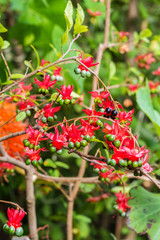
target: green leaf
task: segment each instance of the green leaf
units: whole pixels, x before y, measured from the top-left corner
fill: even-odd
[[[37,61],[37,68],[40,64],[40,58],[37,51],[33,45],[32,44],[30,45],[31,47],[34,51],[36,55]]]
[[[78,3],[77,12],[74,28],[74,34],[73,34],[74,36],[80,33],[88,31],[88,27],[84,25],[82,25],[82,24],[84,20],[84,14],[83,10],[79,4]]]
[[[148,37],[152,36],[152,31],[149,29],[145,29],[141,31],[139,35],[140,39],[144,38],[148,38]]]
[[[88,183],[88,184],[81,183],[80,185],[80,189],[84,192],[89,193],[93,191],[94,188],[95,190],[95,184]]]
[[[67,169],[69,169],[69,165],[63,162],[57,161],[55,162],[56,166],[61,167]]]
[[[28,67],[33,71],[34,71],[34,69],[29,61],[26,60],[25,59],[24,64]]]
[[[0,33],[3,33],[8,31],[0,22]]]
[[[11,77],[11,79],[19,79],[24,77],[24,75],[22,74],[12,74]]]
[[[114,62],[110,62],[109,67],[109,79],[110,79],[115,75],[116,71],[116,66]]]
[[[136,98],[137,96],[137,102],[142,111],[145,112],[145,113],[152,122],[156,128],[157,131],[159,136],[160,136],[160,114],[155,110],[154,109],[152,104],[151,95],[150,97],[150,92],[149,88],[148,83],[147,83],[145,88],[140,88],[137,92]]]
[[[4,44],[2,48],[3,49],[5,49],[9,47],[10,45],[10,43],[8,41],[4,40]]]
[[[57,168],[56,164],[52,161],[54,160],[48,159],[47,158],[44,162],[44,166],[47,167]]]
[[[4,41],[2,37],[0,35],[0,49],[2,49],[4,45]]]
[[[152,193],[139,186],[139,187],[132,188],[130,192],[131,198],[128,203],[131,208],[131,209],[128,215],[128,226],[136,231],[136,233],[145,233],[145,232],[149,234],[151,240],[159,240],[160,238],[160,227],[159,229],[160,223],[160,194]]]
[[[16,117],[16,121],[23,121],[26,117],[26,112],[24,111],[20,112]]]
[[[82,221],[87,223],[91,223],[92,222],[91,219],[84,215],[79,214],[75,216],[75,219],[79,221]]]
[[[68,40],[68,34],[71,29],[73,25],[73,18],[72,20],[73,13],[73,9],[72,2],[70,1],[68,1],[64,14],[66,23],[66,30],[62,37],[61,41],[62,45],[66,44]]]

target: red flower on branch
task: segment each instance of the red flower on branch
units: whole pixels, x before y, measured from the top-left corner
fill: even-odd
[[[17,228],[21,226],[22,224],[21,222],[24,217],[26,213],[20,209],[21,210],[16,209],[16,210],[12,208],[11,209],[9,208],[8,207],[7,212],[8,218],[7,223],[9,227],[12,226],[16,229]]]
[[[157,88],[160,84],[160,82],[156,82],[151,81],[147,82],[149,83],[149,88],[153,94],[154,93],[157,92]]]
[[[93,63],[93,58],[92,57],[88,57],[83,59],[82,54],[81,54],[79,58],[80,61],[89,68],[98,64],[100,63]],[[88,71],[83,65],[79,65],[78,67],[79,69]]]
[[[135,58],[135,62],[139,63],[138,64],[138,67],[141,68],[145,68],[149,70],[150,69],[150,65],[154,62],[156,62],[155,58],[153,58],[153,54],[151,53],[146,53],[148,54],[139,55]]]
[[[53,107],[52,109],[52,104],[50,103],[51,104],[46,104],[44,108],[41,110],[45,117],[48,118],[49,116],[54,117],[54,113],[58,112],[61,108],[61,106],[57,107]]]
[[[62,95],[62,99],[65,99],[63,100],[67,99],[71,100],[72,99],[71,94],[73,90],[73,85],[70,86],[69,84],[68,87],[67,87],[63,85],[61,87],[61,90],[60,90],[56,88],[57,91]]]
[[[35,78],[34,77],[35,82],[34,83],[38,85],[40,89],[47,89],[55,84],[57,80],[51,81],[50,82],[51,78],[50,75],[45,75],[44,78],[43,82],[40,81]]]
[[[30,99],[31,100],[24,100],[26,101],[22,100],[24,101],[20,101],[16,104],[20,107],[19,108],[21,111],[26,110],[29,108],[31,108],[35,106],[35,104],[32,100],[32,95]]]
[[[131,124],[133,116],[131,115],[134,113],[134,109],[132,110],[127,113],[125,111],[119,112],[118,116],[117,114],[118,122],[121,124],[125,124],[123,125],[129,126]]]
[[[43,68],[43,66],[49,64],[51,62],[47,61],[44,61],[46,60],[42,59],[40,64]]]
[[[126,40],[126,37],[129,36],[129,32],[127,32],[121,31],[117,33],[118,37],[117,41]]]
[[[22,82],[18,84],[19,87],[12,90],[12,92],[16,95],[20,95],[24,97],[25,98],[29,95],[31,90],[33,89],[31,84],[27,85],[24,84],[24,82]]]
[[[158,69],[152,72],[153,76],[154,75],[160,76],[160,66]]]
[[[74,143],[78,141],[79,142],[81,142],[83,139],[81,135],[83,134],[83,129],[79,129],[80,125],[76,126],[75,124],[71,124],[71,125],[66,127],[66,131],[68,135],[68,140],[69,140]]]
[[[63,148],[63,146],[67,145],[66,131],[65,133],[64,131],[61,135],[59,132],[57,128],[58,127],[53,128],[55,129],[55,135],[54,133],[50,133],[46,135],[49,137],[50,140],[51,138],[53,147],[55,147],[57,151],[58,150],[59,150]]]
[[[82,129],[84,137],[85,135],[89,135],[91,138],[94,134],[94,131],[99,129],[100,127],[99,126],[95,127],[96,126],[91,125],[86,121],[82,119],[79,121],[81,121]]]
[[[26,129],[26,133],[29,135],[29,139],[28,139],[30,143],[34,145],[38,145],[40,141],[46,140],[49,138],[42,138],[44,137],[44,133],[42,133],[38,130],[33,129],[29,124],[28,129]]]
[[[99,11],[94,12],[87,8],[87,13],[88,11],[89,15],[93,17],[100,16],[103,14]]]
[[[86,109],[81,111],[85,112],[86,115],[90,116],[101,116],[105,113],[99,112],[95,111],[97,110]],[[88,121],[90,122],[92,120],[93,121],[93,125],[97,125],[96,122],[96,121],[100,119],[97,117],[98,118],[94,117],[92,118],[90,117]]]
[[[127,194],[123,194],[121,190],[119,193],[115,193],[115,194],[117,198],[116,203],[117,201],[118,210],[122,209],[123,212],[125,212],[132,207],[128,206],[128,201],[130,198],[131,197],[127,197]]]
[[[131,92],[136,92],[137,91],[139,87],[138,83],[137,83],[133,85],[131,84],[129,84],[128,87]]]
[[[28,156],[30,157],[28,158],[32,161],[31,162],[35,160],[38,161],[40,159],[40,155],[39,155],[41,151],[46,151],[46,149],[45,148],[37,149],[39,150],[30,149],[27,147],[25,147],[27,157]]]

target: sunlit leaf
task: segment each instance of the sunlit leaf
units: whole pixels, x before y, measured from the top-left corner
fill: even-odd
[[[0,22],[0,33],[3,33],[8,31]]]
[[[24,111],[20,112],[16,117],[16,121],[23,121],[26,117],[26,112]]]

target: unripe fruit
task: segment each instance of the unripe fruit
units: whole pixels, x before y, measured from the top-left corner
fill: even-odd
[[[42,89],[40,87],[38,90],[39,93],[42,93]]]
[[[56,152],[56,148],[52,146],[51,148],[50,146],[50,152],[55,153]]]
[[[95,139],[96,137],[94,135],[90,138],[92,139]]]
[[[70,103],[73,104],[77,103],[76,102],[76,100],[75,99],[71,99]]]
[[[74,71],[76,74],[80,74],[81,73],[81,69],[77,67],[77,68],[74,69]]]
[[[60,155],[62,154],[62,149],[61,149],[57,151],[57,154]]]
[[[101,126],[101,121],[99,120],[97,120],[96,123],[98,126]]]
[[[62,107],[64,103],[64,100],[62,98],[59,102],[59,103]]]
[[[15,232],[15,227],[14,226],[10,226],[9,229],[9,231],[8,231],[10,235],[13,235]]]
[[[101,168],[101,173],[103,173],[107,172],[107,169],[105,168]]]
[[[27,164],[25,165],[30,165],[31,164],[31,160],[29,159],[27,159],[25,163]]]
[[[24,232],[22,227],[19,227],[17,228],[15,233],[17,237],[21,237],[23,235],[23,231]]]
[[[143,163],[140,159],[138,162],[138,166],[140,167],[144,164]]]
[[[70,102],[70,100],[69,99],[65,99],[64,102],[67,106]]]
[[[49,92],[49,90],[47,89],[45,89],[45,94],[48,94]]]
[[[105,112],[105,109],[103,108],[102,107],[99,111],[103,113]]]
[[[32,145],[31,143],[29,146],[30,149],[33,149],[34,147],[33,143]]]
[[[27,117],[30,117],[31,116],[31,112],[32,111],[28,110],[26,112]]]
[[[105,182],[109,182],[109,178],[105,178]]]
[[[114,146],[118,148],[120,146],[121,142],[118,140],[116,140],[113,142]]]
[[[44,93],[45,93],[45,90],[47,89],[41,89],[41,92]]]
[[[5,232],[8,232],[10,227],[9,228],[8,224],[4,224],[3,229]]]
[[[115,135],[108,135],[110,136],[106,135],[108,141],[112,142],[115,141]]]
[[[75,143],[75,147],[78,148],[80,148],[81,145],[80,142],[76,141]]]
[[[94,168],[93,171],[98,174],[99,173],[99,169],[98,168]]]
[[[74,143],[73,142],[69,142],[68,144],[68,148],[70,148],[70,149],[74,148]]]
[[[54,120],[57,120],[58,116],[57,118],[57,115],[54,115]]]
[[[48,122],[53,122],[54,120],[55,119],[51,116],[50,115],[47,119]]]
[[[88,77],[88,79],[91,75],[91,74],[88,70],[86,73],[86,77]]]
[[[121,214],[121,217],[125,217],[126,215],[125,211],[124,213],[123,211]]]
[[[51,78],[52,81],[56,79],[56,76],[54,75],[52,75]]]
[[[46,117],[42,117],[42,123],[46,124],[45,123],[47,122],[47,118]]]
[[[33,166],[36,167],[38,163],[37,160],[33,160],[32,163]]]
[[[124,210],[120,209],[118,211],[120,215],[124,212],[122,211]]]
[[[124,167],[125,165],[125,161],[122,159],[119,160],[119,165]]]
[[[81,146],[83,146],[83,147],[87,146],[88,142],[86,140],[82,140],[81,142]]]
[[[87,74],[86,70],[82,70],[81,72],[81,76],[84,77],[86,77],[86,72]]]
[[[43,164],[43,160],[41,158],[38,160],[38,164],[41,165]]]
[[[112,159],[110,163],[111,166],[116,166],[117,162],[116,164],[116,160]]]
[[[125,167],[129,166],[128,165],[127,161],[124,161]]]
[[[40,149],[40,145],[37,145],[36,148],[36,150],[39,150]]]
[[[24,139],[23,142],[24,145],[26,141],[27,143],[28,141],[28,139]]]
[[[118,205],[114,205],[113,208],[114,210],[118,210]]]
[[[90,124],[93,124],[93,119],[91,119],[90,122]]]
[[[28,147],[30,144],[31,143],[27,140],[26,142],[25,140],[24,146]]]
[[[100,180],[102,182],[106,181],[104,180],[106,179],[102,177]]]
[[[85,140],[89,142],[90,140],[90,136],[89,135],[85,135],[84,138]]]
[[[138,166],[138,162],[136,161],[135,160],[132,164],[133,168],[137,168]]]
[[[128,162],[128,166],[131,166],[132,165],[132,161],[130,159]]]
[[[108,165],[112,164],[111,163],[111,159],[108,159],[107,162]]]

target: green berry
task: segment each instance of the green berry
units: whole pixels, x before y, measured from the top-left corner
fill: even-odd
[[[54,120],[55,119],[51,116],[50,115],[47,119],[48,122],[53,122]]]
[[[41,92],[44,93],[45,93],[45,90],[47,89],[41,89]]]
[[[14,169],[11,169],[10,172],[13,173],[14,173]]]
[[[137,168],[138,166],[138,162],[136,161],[135,160],[132,164],[133,168]]]
[[[69,99],[65,99],[64,102],[67,106],[70,102],[70,100]]]
[[[86,70],[82,70],[81,72],[81,76],[84,77],[86,77],[86,72],[87,74]]]
[[[80,142],[76,141],[75,143],[75,147],[78,148],[80,148],[81,144]]]
[[[38,161],[38,164],[41,165],[43,164],[43,161],[41,157]]]
[[[89,135],[85,135],[84,138],[85,140],[89,142],[90,140],[90,136]]]
[[[101,104],[102,104],[102,102],[99,98],[98,100],[98,103]]]
[[[108,141],[112,142],[115,141],[115,135],[108,135],[110,136],[106,135]]]
[[[107,164],[110,165],[111,164],[111,160],[110,157],[107,161]]]
[[[109,178],[105,178],[105,182],[109,182]]]
[[[37,160],[33,160],[32,163],[33,166],[36,167],[38,163]]]
[[[103,108],[102,107],[99,111],[103,113],[105,112],[105,109]]]
[[[88,77],[88,79],[91,75],[91,74],[88,70],[86,73],[86,77]]]
[[[125,165],[123,166],[127,167],[128,165],[127,161],[124,161],[124,162]]]
[[[62,107],[64,103],[64,100],[62,98],[59,102],[59,103]]]
[[[116,166],[117,162],[116,164],[116,160],[112,159],[110,163],[111,166]]]
[[[93,171],[98,174],[99,173],[99,169],[98,168],[94,168]]]
[[[17,237],[21,237],[23,235],[23,231],[24,232],[22,227],[19,227],[17,228],[15,233]]]
[[[122,211],[124,210],[120,209],[118,211],[120,215],[124,212]]]
[[[38,90],[39,93],[42,93],[42,89],[40,87]]]
[[[76,102],[76,100],[75,99],[71,99],[70,103],[73,104],[77,103]]]
[[[83,147],[87,146],[88,142],[86,140],[82,140],[81,142],[81,146],[83,146]]]
[[[95,98],[94,101],[94,103],[97,103],[98,101],[99,100]]]
[[[51,79],[53,82],[56,78],[56,76],[54,75],[53,76],[52,74]]]
[[[122,159],[119,160],[119,165],[123,167],[125,166],[125,161]]]
[[[63,76],[59,76],[59,81],[63,81]]]
[[[31,143],[27,140],[26,142],[25,140],[24,146],[28,147],[30,144]]]
[[[29,159],[27,159],[25,163],[27,164],[25,165],[30,165],[31,164],[31,160]]]
[[[47,118],[43,116],[42,119],[42,123],[46,124],[45,123],[47,122]]]
[[[40,145],[37,145],[36,148],[36,150],[39,150],[40,149]]]
[[[138,166],[140,167],[144,164],[143,163],[140,159],[138,162]]]
[[[94,124],[92,123],[94,122],[92,118],[90,121],[90,124]]]
[[[107,172],[107,169],[105,168],[101,168],[101,173],[103,173]]]
[[[74,148],[74,143],[73,142],[69,142],[68,144],[68,148],[70,148],[70,149]]]
[[[118,140],[116,140],[113,142],[114,146],[118,148],[120,146],[121,142]]]
[[[131,166],[132,165],[132,161],[130,159],[128,162],[128,166]]]
[[[118,210],[118,205],[113,205],[113,209],[115,210]]]
[[[47,89],[45,89],[45,94],[48,94],[49,92],[49,90]]]
[[[15,232],[15,227],[14,226],[10,226],[9,229],[9,231],[8,231],[10,235],[13,235]]]
[[[101,126],[101,121],[99,120],[97,120],[96,123],[98,126]]]
[[[5,232],[8,232],[10,227],[9,228],[8,224],[4,224],[3,229]]]
[[[62,149],[61,149],[57,151],[57,154],[60,155],[62,154]]]
[[[76,74],[80,74],[81,73],[81,69],[77,67],[77,68],[74,69],[74,71]]]
[[[30,149],[33,149],[34,147],[33,143],[32,145],[31,143],[29,146]]]
[[[57,120],[58,116],[57,118],[57,115],[54,115],[54,120]]]
[[[26,141],[27,143],[28,141],[28,139],[24,139],[23,142],[24,145]]]
[[[92,139],[95,139],[96,137],[94,135],[90,138]]]
[[[56,152],[56,148],[52,146],[51,148],[50,146],[50,152],[55,153]]]
[[[124,213],[123,211],[121,214],[121,217],[125,217],[126,215],[125,211]]]
[[[6,168],[6,172],[9,173],[10,171],[10,169],[8,168]]]
[[[104,180],[106,179],[102,177],[100,180],[102,182],[106,181]]]

